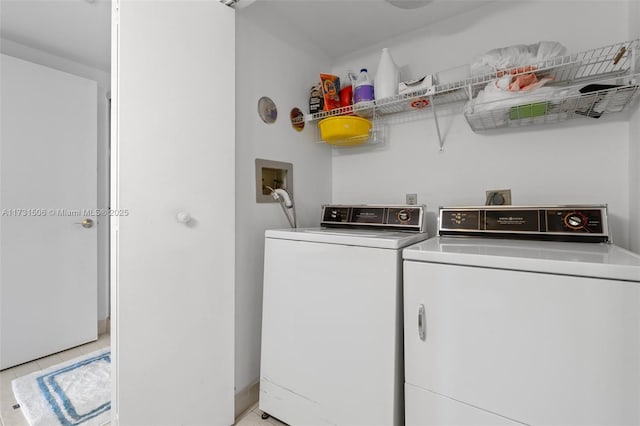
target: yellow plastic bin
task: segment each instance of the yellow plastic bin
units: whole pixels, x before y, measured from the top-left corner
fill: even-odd
[[[371,121],[361,117],[353,116],[336,116],[323,119],[318,123],[322,140],[329,144],[339,145],[343,146],[358,145],[367,141],[369,137],[369,132],[372,126]]]

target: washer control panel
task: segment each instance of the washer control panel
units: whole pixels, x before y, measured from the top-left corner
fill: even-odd
[[[493,206],[471,207],[444,207],[440,209],[439,224],[439,235],[459,235],[550,240],[564,241],[601,242],[610,242],[607,220],[607,205],[564,205],[562,206]]]
[[[322,208],[322,217],[321,226],[344,227],[373,227],[385,229],[408,230],[419,232],[425,232],[425,216],[426,206],[422,205],[324,205]]]

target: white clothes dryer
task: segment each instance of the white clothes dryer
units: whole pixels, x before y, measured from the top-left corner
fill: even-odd
[[[555,206],[543,208],[533,207],[443,209],[440,213],[440,236],[404,249],[404,314],[406,426],[451,424],[468,425],[526,424],[531,425],[640,424],[640,256],[607,242],[609,238],[605,206]]]

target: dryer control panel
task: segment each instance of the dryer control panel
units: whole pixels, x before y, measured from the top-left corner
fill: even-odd
[[[493,206],[471,207],[444,207],[440,208],[439,225],[439,235],[457,235],[567,241],[588,242],[611,242],[608,229],[606,205],[556,205],[554,206]]]
[[[425,216],[426,206],[422,205],[324,205],[322,208],[322,216],[321,225],[329,227],[373,227],[381,229],[408,230],[418,232],[425,232]]]

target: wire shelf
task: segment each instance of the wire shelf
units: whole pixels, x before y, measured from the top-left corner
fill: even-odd
[[[411,111],[413,103],[429,96],[434,96],[436,104],[444,104],[455,102],[466,101],[473,97],[490,82],[507,75],[517,76],[533,73],[540,78],[553,75],[553,82],[547,85],[560,85],[573,84],[580,80],[587,79],[618,76],[626,74],[630,71],[635,72],[637,59],[632,52],[640,50],[640,38],[574,54],[553,58],[523,67],[518,67],[506,70],[496,70],[490,73],[471,77],[459,81],[438,85],[409,94],[398,95],[353,106],[349,106],[307,115],[305,121],[313,121],[332,116],[354,113],[365,118],[371,118],[375,108],[381,116]]]
[[[530,95],[537,92],[525,93],[520,99],[522,103],[516,104],[502,100],[480,103],[470,102],[465,111],[465,117],[473,131],[479,131],[500,128],[553,123],[579,117],[598,118],[603,115],[621,111],[632,102],[638,93],[637,79],[640,75],[634,73],[638,71],[638,51],[640,51],[640,39],[636,39],[566,56],[552,58],[530,66],[528,72],[499,71],[480,77],[471,90],[474,98],[486,85],[505,75],[515,76],[533,73],[539,78],[550,77],[554,79],[544,87],[558,88],[558,92],[553,92],[545,98],[531,99]],[[582,93],[588,87],[597,88]]]
[[[638,72],[638,58],[637,53],[640,49],[640,39],[635,39],[569,55],[555,57],[539,62],[516,67],[504,70],[495,70],[490,73],[471,77],[465,80],[441,86],[435,88],[436,93],[446,90],[453,90],[463,87],[470,87],[472,98],[489,83],[508,75],[515,77],[522,75],[534,74],[539,78],[552,77],[553,81],[547,84],[548,86],[561,85],[570,85],[584,80],[608,78]]]
[[[458,102],[463,102],[469,99],[468,91],[467,87],[462,87],[435,93],[430,89],[424,89],[420,91],[372,101],[358,105],[338,108],[328,111],[324,111],[307,115],[304,120],[311,122],[334,116],[350,114],[355,114],[361,117],[371,119],[375,118],[378,119],[391,115],[402,113],[413,112],[426,109],[431,106],[431,102],[440,105]]]
[[[603,80],[598,82],[604,87],[611,86],[606,88],[581,93],[580,88],[588,87],[576,86],[571,89],[561,91],[560,95],[552,96],[547,99],[541,99],[525,101],[516,105],[507,105],[503,102],[496,101],[475,105],[475,111],[465,111],[465,118],[473,131],[480,131],[508,127],[518,127],[539,124],[547,124],[560,122],[575,118],[582,118],[586,117],[596,119],[608,114],[622,111],[635,100],[640,92],[638,85],[633,78],[631,84],[607,84],[612,80]],[[592,88],[600,85],[593,84]]]
[[[475,105],[476,112],[465,112],[466,119],[474,131],[506,127],[517,127],[526,125],[552,123],[582,116],[597,118],[604,114],[621,111],[635,99],[638,92],[637,80],[640,70],[640,38],[565,56],[551,58],[540,62],[504,70],[498,70],[449,83],[439,84],[413,93],[400,95],[304,116],[304,121],[311,122],[338,115],[353,114],[372,120],[375,128],[377,121],[391,121],[390,117],[425,117],[424,111],[432,111],[438,128],[435,110],[441,105],[473,101],[485,86],[502,77],[535,74],[538,79],[552,77],[551,81],[544,86],[570,88],[582,82],[594,83],[606,79],[618,78],[615,88],[586,93],[572,93],[565,96],[531,101],[523,97],[522,104],[506,106],[488,103]],[[444,144],[438,129],[441,150]],[[484,105],[483,111],[477,111],[479,105]],[[366,143],[377,138],[371,136]],[[385,137],[377,137],[378,142]]]

